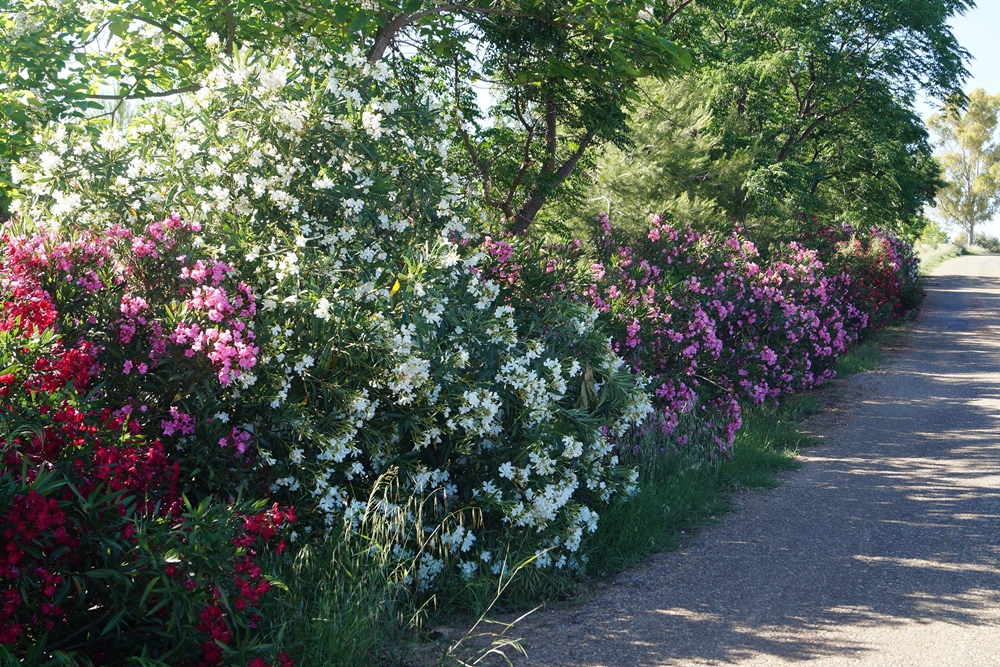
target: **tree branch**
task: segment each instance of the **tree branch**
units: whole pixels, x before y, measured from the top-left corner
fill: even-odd
[[[517,212],[513,231],[518,234],[526,233],[550,192],[561,185],[565,181],[576,166],[583,154],[592,142],[594,137],[594,131],[589,129],[580,140],[577,150],[563,163],[550,181],[541,186],[537,184],[533,188],[530,196]]]
[[[546,130],[545,140],[546,152],[546,159],[543,168],[543,172],[552,172],[555,166],[556,152],[557,113],[555,99],[550,92],[545,98],[546,112],[545,118]]]
[[[504,210],[508,218],[513,217],[510,212],[510,204],[513,200],[515,194],[532,163],[530,159],[530,149],[534,134],[533,130],[529,132],[524,143],[524,151],[520,167],[509,187],[506,199],[504,203],[506,207]]]
[[[165,91],[153,92],[145,94],[131,94],[121,95],[101,94],[87,95],[86,99],[121,100],[127,100],[168,97],[173,95],[200,90],[202,86],[199,84],[193,84],[188,86]]]
[[[510,206],[522,181],[528,170],[532,166],[531,155],[531,147],[536,131],[536,126],[528,122],[521,107],[520,92],[516,87],[514,91],[513,110],[515,115],[521,123],[527,133],[524,143],[524,148],[520,166],[506,194],[504,212],[508,219],[514,218]]]
[[[92,37],[85,42],[79,45],[78,49],[84,49],[92,44],[100,38],[103,32],[110,24],[110,22],[105,22],[104,24],[99,26],[94,32]]]
[[[150,18],[141,16],[133,13],[126,13],[126,17],[137,21],[142,22],[157,28],[164,32],[169,34],[175,37],[181,41],[196,55],[201,55],[200,49],[185,36],[166,25]]]
[[[682,0],[677,7],[672,10],[664,19],[662,22],[665,25],[671,22],[679,13],[683,9],[692,3],[695,0]]]
[[[483,182],[483,188],[484,200],[487,205],[500,209],[506,216],[511,217],[511,211],[509,205],[510,197],[504,202],[497,202],[492,198],[493,184],[489,166],[481,158],[463,124],[459,123],[459,130],[463,140],[463,144],[473,163],[479,171]],[[454,92],[456,109],[461,117],[461,105],[460,82],[459,63],[456,55],[455,61]]]
[[[400,14],[394,17],[387,14],[385,25],[377,31],[375,40],[367,55],[368,61],[373,64],[383,57],[388,46],[393,40],[396,34],[405,27],[430,16],[450,12],[466,15],[487,15],[512,16],[533,18],[555,26],[559,24],[544,16],[532,13],[500,9],[471,7],[463,4],[448,4],[408,14]]]
[[[777,156],[777,162],[785,161],[794,145],[806,140],[819,126],[823,122],[837,117],[850,110],[863,98],[865,78],[862,71],[862,77],[857,86],[854,97],[850,102],[831,112],[818,114],[805,130],[800,133],[792,131]],[[812,105],[806,112],[811,113]]]
[[[495,201],[492,197],[492,193],[493,185],[489,167],[480,157],[467,132],[463,127],[460,131],[466,151],[479,171],[483,181],[483,186],[484,200],[486,204],[495,208],[499,208],[508,217],[512,217],[512,213],[509,205],[509,200],[500,202]]]
[[[232,9],[231,9],[227,3],[225,13],[227,33],[226,38],[225,52],[227,56],[232,56],[234,52],[235,38],[235,21]]]

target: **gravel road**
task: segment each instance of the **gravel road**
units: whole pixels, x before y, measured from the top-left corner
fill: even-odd
[[[540,612],[513,633],[523,638],[530,657],[514,661],[520,666],[647,667],[673,665],[736,665],[758,667],[808,662],[812,666],[1000,666],[1000,300],[1000,257],[966,256],[944,263],[928,281],[929,298],[903,349],[893,352],[881,370],[844,379],[834,390],[840,405],[806,423],[824,442],[805,451],[803,471],[789,474],[778,490],[740,494],[739,509],[720,524],[699,533],[684,549],[655,557],[600,587],[585,605]]]

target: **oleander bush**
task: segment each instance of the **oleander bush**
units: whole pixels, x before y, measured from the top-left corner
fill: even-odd
[[[819,258],[828,268],[828,273],[840,273],[844,278],[845,299],[856,306],[859,312],[864,314],[866,328],[876,331],[919,307],[925,295],[919,273],[919,261],[912,243],[880,229],[858,230],[850,226],[838,227],[818,226],[813,223],[803,227],[811,247],[815,248]]]
[[[660,431],[671,436],[682,415],[695,409],[713,412],[714,439],[720,451],[727,451],[741,422],[741,402],[760,403],[788,392],[810,387],[829,377],[836,358],[856,337],[856,326],[848,321],[854,310],[841,300],[839,285],[827,276],[815,253],[793,242],[777,250],[769,263],[762,260],[753,244],[737,232],[700,234],[690,228],[672,225],[656,215],[651,218],[647,236],[636,239],[620,238],[605,215],[599,219],[598,237],[599,261],[591,266],[594,281],[586,292],[614,326],[614,346],[634,366],[652,377]],[[682,446],[689,438],[679,433]]]
[[[225,363],[211,359],[216,343],[194,353],[162,334],[135,363],[139,370],[123,370],[121,358],[133,349],[137,335],[129,323],[140,323],[147,334],[164,331],[137,288],[138,283],[166,288],[160,277],[165,263],[135,249],[135,237],[116,229],[103,234],[26,233],[7,224],[0,253],[0,406],[3,416],[0,434],[0,523],[4,544],[0,559],[0,655],[31,665],[63,659],[79,664],[114,664],[143,655],[152,664],[264,664],[270,652],[255,635],[259,603],[271,587],[254,561],[294,519],[294,512],[217,486],[218,496],[208,492],[190,458],[173,455],[174,431],[164,397],[202,382],[212,385]],[[225,452],[218,461],[207,455],[201,464],[236,470],[245,464],[238,454]],[[191,303],[184,316],[178,315],[178,328],[202,315]],[[160,293],[184,301],[185,289]],[[186,290],[187,301],[196,300],[202,287]]]

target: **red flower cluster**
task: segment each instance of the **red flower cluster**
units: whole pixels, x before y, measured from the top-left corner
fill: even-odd
[[[276,504],[266,511],[248,515],[242,518],[240,533],[231,540],[231,544],[245,555],[236,559],[233,568],[232,585],[233,591],[227,596],[235,612],[248,614],[250,628],[255,628],[259,617],[252,610],[259,605],[261,598],[271,590],[271,585],[254,559],[259,545],[267,542],[295,520],[294,509],[285,509]],[[216,667],[223,664],[223,646],[229,645],[234,640],[234,620],[224,607],[222,592],[207,581],[197,581],[188,576],[182,584],[186,590],[193,592],[200,588],[208,588],[209,603],[199,613],[196,629],[206,636],[200,645],[202,654],[200,659],[190,667]],[[164,569],[168,577],[176,579],[179,575],[178,565],[172,563]],[[279,660],[282,667],[289,667],[295,663],[282,653]],[[262,660],[258,663],[267,665]]]
[[[32,336],[53,326],[56,319],[56,312],[47,292],[29,283],[28,285],[16,285],[11,289],[6,301],[2,305],[2,317],[0,317],[0,331],[8,331],[15,330],[28,336]]]
[[[294,523],[296,516],[294,508],[281,508],[276,502],[270,509],[264,512],[246,517],[243,522],[242,527],[244,534],[233,539],[233,545],[242,548],[250,548],[255,540],[261,540],[268,541],[278,534],[284,527]]]
[[[274,664],[273,667],[293,667],[295,663],[285,651],[278,654],[278,663]],[[248,667],[271,667],[269,664],[260,658],[253,658],[248,663]]]

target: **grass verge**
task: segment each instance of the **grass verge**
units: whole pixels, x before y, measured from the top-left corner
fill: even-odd
[[[985,250],[977,252],[969,247],[948,243],[944,243],[934,246],[921,246],[916,250],[920,260],[920,275],[927,275],[937,267],[946,261],[955,257],[967,254],[984,254]]]
[[[737,434],[731,457],[691,463],[676,455],[649,466],[650,461],[641,462],[641,479],[639,492],[627,502],[613,505],[602,513],[600,528],[587,546],[591,554],[590,575],[603,576],[633,565],[653,553],[674,549],[692,532],[715,521],[731,509],[731,494],[737,490],[778,486],[780,472],[798,469],[800,465],[796,457],[801,448],[809,444],[809,438],[796,430],[795,423],[818,409],[816,399],[808,395],[791,396],[782,406],[756,406],[745,413],[743,426]],[[657,453],[653,454],[669,457],[669,453]]]

